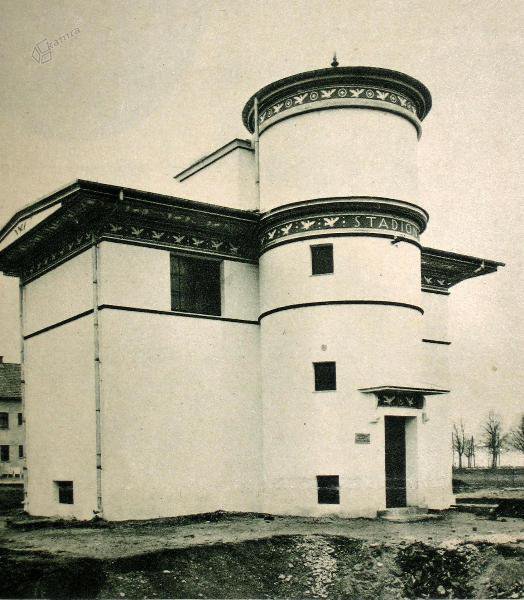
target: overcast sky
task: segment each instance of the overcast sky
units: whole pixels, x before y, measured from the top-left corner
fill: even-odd
[[[307,1],[230,2],[98,0],[29,2],[3,0],[0,4],[0,134],[2,142],[0,169],[0,221],[3,225],[14,211],[79,177],[170,194],[180,193],[171,177],[192,160],[235,137],[247,137],[239,115],[247,98],[265,84],[296,72],[328,66],[335,49],[342,65],[370,65],[400,70],[421,80],[433,94],[433,108],[425,122],[419,148],[420,204],[430,211],[430,225],[422,240],[425,245],[507,262],[498,273],[459,284],[451,293],[451,353],[454,376],[452,400],[457,418],[461,413],[473,434],[490,407],[502,414],[507,425],[513,424],[524,410],[522,354],[523,350],[522,289],[523,259],[521,235],[523,84],[522,44],[519,40],[524,16],[524,1]],[[18,361],[17,286],[12,279],[0,278],[0,352],[10,361]],[[31,58],[34,45],[45,39],[51,42],[63,36],[67,38],[54,47],[51,61],[40,65]]]

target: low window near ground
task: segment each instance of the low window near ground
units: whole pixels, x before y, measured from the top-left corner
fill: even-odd
[[[5,412],[0,412],[0,429],[8,429],[9,427],[9,413]]]
[[[0,448],[0,461],[4,462],[8,462],[10,459],[10,449],[9,445],[1,445]]]
[[[58,499],[59,503],[68,504],[74,504],[73,487],[73,481],[55,481],[55,484],[58,490]]]
[[[315,383],[315,391],[321,391],[336,390],[336,362],[319,362],[317,363],[313,363],[314,367]]]
[[[19,458],[23,458],[24,456],[24,449],[23,445],[19,445],[18,449],[19,457]]]
[[[339,483],[339,475],[324,475],[322,476],[317,476],[318,502],[320,504],[340,504]]]

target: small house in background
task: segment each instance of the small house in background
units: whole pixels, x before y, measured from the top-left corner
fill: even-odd
[[[4,362],[0,355],[0,477],[9,476],[22,477],[24,458],[24,423],[22,409],[21,384],[21,364]]]

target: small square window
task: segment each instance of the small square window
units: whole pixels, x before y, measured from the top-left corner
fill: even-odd
[[[0,448],[0,461],[3,462],[8,462],[10,459],[10,449],[9,445],[1,445]]]
[[[58,499],[59,503],[68,504],[74,504],[73,489],[73,481],[55,481],[56,486],[58,490]]]
[[[9,413],[5,412],[0,412],[0,429],[8,429],[9,427]]]
[[[18,449],[19,458],[24,458],[24,446],[19,444]]]
[[[334,272],[333,247],[330,243],[323,245],[319,245],[311,246],[312,266],[312,275],[331,274]]]
[[[318,504],[340,504],[339,481],[339,475],[326,475],[322,476],[318,475],[317,478]]]
[[[315,383],[315,391],[319,391],[336,390],[336,362],[319,362],[317,363],[313,363],[314,367]]]
[[[23,424],[23,417],[22,413],[18,413],[18,426],[22,426]]]

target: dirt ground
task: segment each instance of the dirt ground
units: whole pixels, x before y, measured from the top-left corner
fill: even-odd
[[[303,598],[355,599],[448,598],[522,598],[524,593],[524,520],[515,518],[489,519],[466,513],[449,511],[441,519],[402,524],[377,520],[217,514],[196,518],[114,523],[79,527],[46,527],[35,529],[14,529],[6,527],[4,517],[0,531],[0,598]]]
[[[410,543],[418,541],[433,545],[443,544],[450,547],[464,541],[473,542],[524,544],[524,521],[520,519],[491,520],[471,514],[451,511],[446,513],[442,520],[410,523],[395,523],[378,520],[358,519],[282,517],[277,516],[272,520],[250,516],[225,516],[217,520],[182,524],[174,524],[168,520],[116,523],[107,528],[48,528],[23,531],[4,528],[0,530],[0,545],[8,550],[58,553],[69,556],[108,559],[199,545],[209,545],[223,543],[235,543],[284,535],[332,535],[364,540],[369,543],[398,544],[401,540]]]

